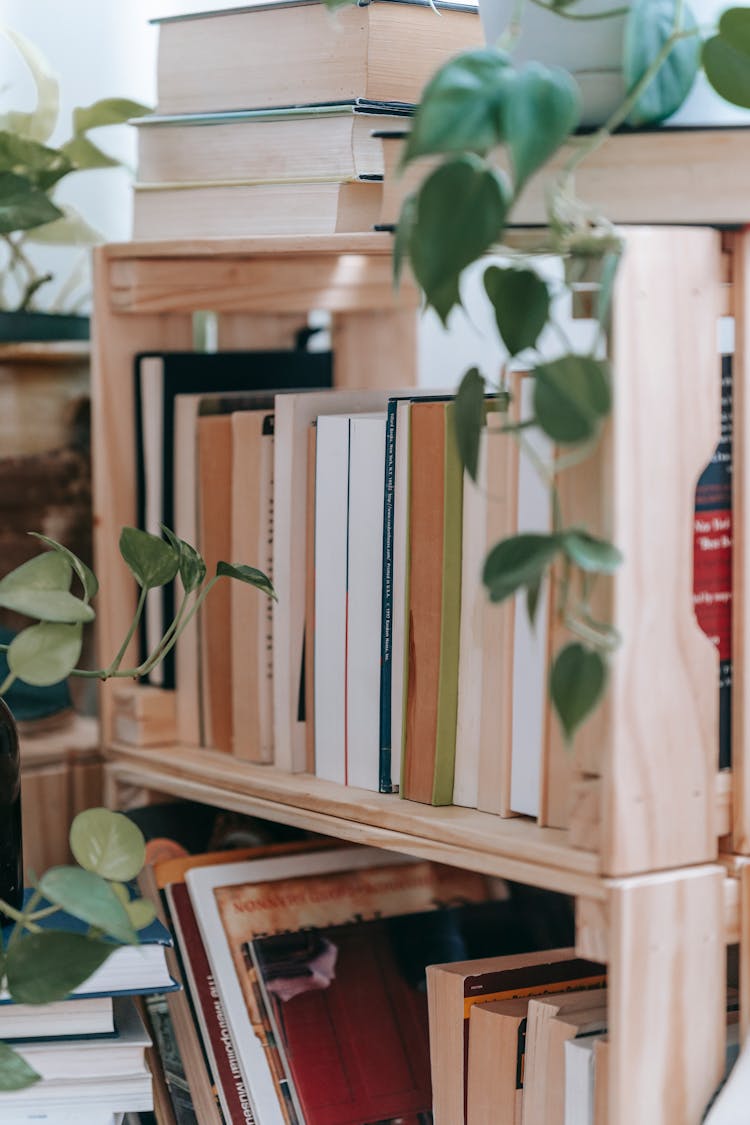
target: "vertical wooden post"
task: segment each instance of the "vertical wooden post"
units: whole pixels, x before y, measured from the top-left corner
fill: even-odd
[[[94,251],[94,297],[92,355],[92,456],[95,569],[105,587],[108,611],[99,615],[96,626],[99,661],[106,663],[114,656],[127,632],[135,605],[135,584],[119,555],[118,540],[121,525],[135,523],[135,489],[134,358],[140,351],[190,350],[192,343],[192,314],[132,314],[115,312],[110,301],[109,264],[106,247]],[[103,743],[111,741],[111,703],[108,683],[100,695]],[[136,647],[132,643],[125,660],[133,656]]]
[[[613,620],[626,639],[614,658],[608,691],[608,727],[603,765],[602,856],[604,874],[617,876],[710,861],[717,855],[714,789],[718,755],[718,653],[696,622],[692,604],[694,491],[698,476],[711,457],[720,433],[720,386],[716,339],[721,279],[720,234],[708,229],[628,229],[613,310],[612,342],[614,397],[609,464],[602,467],[606,479],[611,474],[613,540],[624,552],[625,562],[612,581]]]
[[[726,962],[723,917],[723,868],[709,865],[610,882],[609,922],[609,1125],[680,1125],[700,1121],[705,1106],[723,1074],[726,1030]]]

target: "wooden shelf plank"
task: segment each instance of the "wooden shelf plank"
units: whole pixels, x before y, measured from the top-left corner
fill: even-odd
[[[200,258],[277,257],[281,255],[320,254],[339,255],[343,254],[392,255],[392,236],[386,232],[365,232],[309,236],[285,235],[213,238],[209,239],[132,241],[106,244],[106,256],[113,259],[179,258],[184,259]]]
[[[308,775],[287,774],[272,767],[254,766],[213,751],[178,746],[142,749],[116,743],[108,752],[110,779],[120,783],[145,787],[354,841],[399,851],[575,895],[602,899],[606,890],[598,875],[598,858],[592,853],[571,848],[561,830],[541,828],[528,818],[504,818],[454,806],[437,808],[324,781]]]

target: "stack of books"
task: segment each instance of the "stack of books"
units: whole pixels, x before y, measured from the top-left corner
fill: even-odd
[[[439,14],[427,0],[374,0],[330,14],[321,0],[279,0],[245,9],[202,13],[159,21],[158,104],[156,115],[138,121],[138,173],[134,201],[134,237],[146,239],[281,234],[313,234],[370,230],[380,219],[384,162],[382,141],[372,134],[391,128],[410,115],[426,81],[449,56],[484,42],[476,5],[438,1]]]
[[[152,1073],[147,1059],[152,1042],[139,1012],[138,998],[153,993],[162,994],[177,987],[167,967],[167,949],[172,939],[163,925],[156,921],[140,933],[138,946],[118,946],[103,965],[65,1001],[41,1005],[18,1004],[0,996],[0,1040],[9,1042],[41,1079],[23,1091],[2,1094],[2,1125],[19,1125],[23,1122],[42,1121],[57,1125],[85,1121],[87,1125],[109,1125],[124,1113],[150,1111],[153,1107]],[[87,926],[61,911],[38,923],[51,930],[81,933]]]

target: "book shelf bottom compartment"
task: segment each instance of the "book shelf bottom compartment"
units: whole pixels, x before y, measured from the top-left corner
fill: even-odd
[[[564,830],[540,827],[526,816],[507,819],[459,806],[435,807],[325,781],[307,774],[290,774],[268,766],[250,764],[211,750],[179,746],[138,748],[115,742],[106,752],[110,804],[120,804],[119,787],[133,786],[226,808],[346,840],[397,851],[574,895],[600,899],[604,894],[596,853],[571,848]]]

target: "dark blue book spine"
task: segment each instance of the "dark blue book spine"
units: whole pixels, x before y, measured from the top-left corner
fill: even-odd
[[[379,784],[381,793],[398,792],[398,783],[394,784],[392,777],[391,712],[392,684],[393,562],[395,475],[396,415],[397,402],[391,399],[388,404],[386,432],[384,491],[382,590],[381,665],[380,698],[380,741]]]

